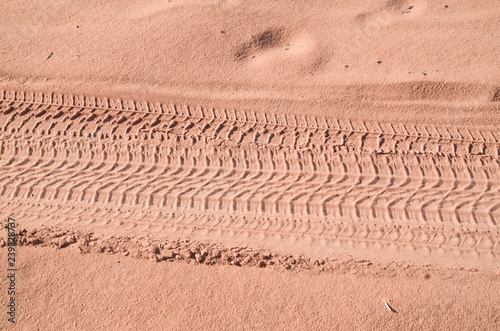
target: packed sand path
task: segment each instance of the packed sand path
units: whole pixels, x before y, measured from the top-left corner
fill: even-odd
[[[252,243],[285,252],[322,254],[328,256],[342,253],[373,258],[373,244],[380,258],[386,254],[384,248],[399,252],[402,259],[418,259],[421,247],[426,257],[434,251],[441,257],[452,252],[464,257],[464,262],[498,261],[500,204],[498,198],[500,186],[499,169],[500,131],[492,126],[483,128],[425,126],[331,119],[184,107],[114,99],[67,95],[3,91],[1,96],[2,135],[2,179],[2,211],[22,218],[25,226],[68,225],[120,234],[127,230],[158,235],[182,236],[241,244]],[[39,217],[43,213],[50,215],[49,219]]]

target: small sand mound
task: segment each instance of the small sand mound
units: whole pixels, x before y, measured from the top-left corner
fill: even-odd
[[[497,88],[491,100],[493,102],[499,102],[500,100],[500,88]]]
[[[238,49],[235,53],[235,57],[237,61],[242,61],[248,58],[252,54],[264,50],[275,48],[280,46],[284,44],[285,40],[285,30],[282,28],[272,28],[264,31],[256,35],[251,35],[252,40],[244,43],[238,47]]]

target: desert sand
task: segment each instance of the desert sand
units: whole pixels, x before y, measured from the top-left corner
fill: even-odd
[[[0,329],[39,330],[208,329],[212,330],[457,329],[500,329],[500,3],[494,0],[441,2],[435,1],[252,1],[232,0],[90,1],[58,0],[54,1],[3,1],[0,5],[0,161],[1,264],[2,276],[2,306],[15,298],[15,324],[3,313]]]

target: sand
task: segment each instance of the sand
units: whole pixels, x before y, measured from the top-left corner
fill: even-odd
[[[228,266],[209,266],[180,263],[152,263],[146,260],[136,260],[117,255],[81,255],[75,250],[55,250],[51,248],[24,247],[20,248],[22,289],[18,297],[22,302],[19,315],[19,329],[62,330],[86,330],[90,329],[117,330],[151,329],[172,330],[202,329],[239,330],[281,330],[287,328],[297,330],[354,329],[436,330],[473,329],[494,330],[498,325],[498,298],[499,284],[496,278],[476,273],[457,271],[451,272],[435,271],[430,267],[415,274],[398,270],[386,275],[361,276],[349,273],[282,272],[277,270]],[[380,298],[387,300],[398,313],[389,312]],[[11,328],[2,318],[1,327]],[[2,288],[6,282],[2,276]]]
[[[315,1],[303,3],[227,0],[215,1],[58,1],[47,3],[39,1],[1,2],[0,44],[0,214],[6,225],[9,217],[16,221],[16,299],[18,303],[15,326],[4,315],[2,326],[25,330],[140,329],[494,329],[499,327],[500,226],[500,81],[499,2],[494,0],[441,2],[435,1]],[[1,230],[2,270],[8,271],[8,228]],[[7,304],[12,296],[3,290],[0,299]],[[104,298],[96,309],[96,298]]]

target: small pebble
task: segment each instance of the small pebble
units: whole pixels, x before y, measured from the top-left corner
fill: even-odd
[[[175,258],[176,254],[171,250],[165,250],[167,251],[163,251],[162,255],[162,259],[171,259]]]
[[[198,263],[202,263],[205,259],[205,257],[201,254],[197,253],[199,254],[195,254],[195,258]]]
[[[211,252],[211,256],[215,258],[219,257],[221,252],[219,251],[221,250],[216,249]]]
[[[37,238],[29,238],[27,241],[28,244],[33,245],[38,245],[42,243],[42,240],[41,240]]]
[[[69,236],[63,237],[59,239],[58,244],[59,248],[63,248],[68,246],[76,242],[76,239],[73,235]]]
[[[155,254],[159,254],[160,251],[158,245],[153,245],[149,247],[148,250],[151,253]]]
[[[189,250],[186,250],[182,251],[180,255],[185,258],[188,259],[194,258],[194,253]]]
[[[267,259],[268,259],[272,258],[272,253],[268,252],[266,252],[262,254],[262,258]]]
[[[152,255],[150,258],[151,261],[154,262],[160,262],[160,260],[157,255]]]
[[[181,246],[177,243],[170,243],[170,244],[166,246],[166,248],[175,249],[181,248],[179,247]]]

